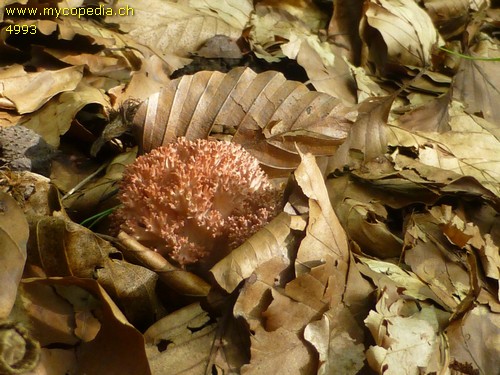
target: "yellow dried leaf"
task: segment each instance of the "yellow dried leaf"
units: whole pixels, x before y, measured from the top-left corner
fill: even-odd
[[[82,79],[83,75],[83,71],[82,67],[69,67],[54,71],[31,72],[27,72],[19,65],[14,65],[6,69],[0,70],[0,78],[3,82],[0,86],[0,108],[12,110],[16,110],[20,114],[24,114],[33,112],[41,107],[53,97],[60,93],[74,90]]]

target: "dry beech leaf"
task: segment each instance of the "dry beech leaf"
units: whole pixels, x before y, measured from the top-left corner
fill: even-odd
[[[156,286],[158,276],[152,271],[137,265],[123,261],[120,252],[86,228],[72,222],[65,218],[60,214],[55,213],[54,217],[46,217],[34,219],[31,225],[33,235],[30,245],[30,264],[39,265],[48,276],[72,276],[97,280],[110,295],[119,303],[129,320],[134,321],[152,321],[159,310],[159,303],[154,291]]]
[[[137,155],[137,146],[124,153],[117,155],[106,168],[105,174],[101,177],[85,186],[81,189],[68,196],[63,202],[66,209],[76,211],[82,214],[89,214],[97,208],[102,209],[105,201],[114,195],[118,189],[118,185],[122,178],[123,171],[127,165],[133,163]]]
[[[216,371],[221,374],[236,374],[244,363],[248,362],[247,348],[249,344],[247,329],[234,319],[226,315],[219,319],[215,319],[202,309],[199,303],[193,303],[174,312],[155,322],[144,334],[147,354],[153,375],[164,375],[167,368],[169,374],[208,374]]]
[[[13,65],[0,71],[0,79],[2,83],[0,91],[0,108],[11,110],[15,110],[20,114],[24,114],[33,112],[41,107],[54,96],[62,92],[71,91],[75,89],[83,77],[83,67],[69,67],[54,71],[30,72],[26,72],[21,65]]]
[[[17,290],[23,271],[27,257],[26,248],[28,237],[28,223],[21,208],[17,204],[16,200],[6,193],[0,192],[0,284],[2,286],[0,294],[0,321],[8,317],[16,299]]]
[[[363,275],[371,279],[380,291],[389,286],[395,288],[403,299],[413,299],[423,301],[428,299],[436,302],[443,307],[445,305],[438,296],[422,281],[412,271],[407,271],[396,265],[390,262],[367,258],[358,255],[356,258],[362,263],[359,267]]]
[[[294,243],[294,236],[292,232],[296,222],[301,219],[285,213],[281,213],[267,225],[250,238],[213,267],[210,271],[220,286],[230,293],[238,286],[241,281],[251,276],[258,267],[275,258],[285,259],[289,262],[291,248]]]
[[[336,353],[342,357],[342,368],[355,375],[363,365],[363,331],[358,321],[354,318],[355,314],[367,308],[351,310],[352,305],[358,305],[372,290],[366,288],[355,266],[349,268],[350,259],[347,238],[331,206],[320,170],[311,154],[301,154],[302,162],[295,173],[297,182],[309,200],[309,217],[306,235],[299,247],[295,267],[296,277],[289,282],[276,277],[274,271],[279,267],[283,270],[286,265],[276,262],[264,264],[256,272],[255,277],[251,277],[247,280],[235,306],[235,314],[245,318],[252,330],[250,363],[242,368],[242,372],[251,374],[281,372],[286,362],[286,373],[308,373],[318,366],[316,354],[304,340],[304,331],[309,323],[316,322],[324,312],[333,319],[325,338],[308,336],[322,354],[320,339],[332,343],[332,350],[346,336],[356,349],[349,356],[343,351],[347,346],[336,347]],[[353,283],[365,293],[347,292],[345,282],[352,275]],[[356,281],[355,272],[359,277]],[[354,364],[350,361],[354,357]],[[280,287],[285,282],[284,288]]]
[[[39,110],[22,118],[20,124],[31,129],[41,136],[46,142],[55,147],[58,147],[60,142],[60,136],[67,132],[79,111],[86,106],[92,104],[98,105],[102,108],[107,108],[110,104],[109,100],[102,91],[84,83],[81,83],[69,92],[65,92],[50,101]]]
[[[462,32],[466,25],[469,19],[469,14],[470,0],[456,0],[452,2],[439,0],[424,0],[423,5],[442,36],[446,39],[448,39]]]
[[[150,374],[149,365],[147,361],[142,334],[131,325],[100,285],[95,280],[68,277],[62,278],[27,279],[23,281],[20,308],[25,319],[30,319],[33,335],[45,348],[45,355],[35,371],[36,374],[42,373],[59,374],[63,366],[63,373],[88,374],[122,374],[127,375]],[[57,366],[50,357],[54,356],[61,358],[61,351],[65,352],[65,361]]]
[[[367,49],[368,60],[375,62],[379,69],[384,70],[386,63],[400,65],[426,67],[431,65],[431,53],[442,40],[433,24],[429,15],[412,0],[371,0],[365,3],[364,19],[361,25],[361,34]],[[369,32],[372,27],[379,33]]]
[[[340,104],[340,101],[326,94],[309,91],[306,86],[298,82],[287,81],[281,73],[270,71],[259,74],[254,73],[251,69],[237,68],[226,74],[206,71],[183,77],[172,81],[159,93],[152,96],[140,106],[134,119],[142,134],[142,145],[145,152],[162,145],[168,144],[178,137],[183,136],[192,139],[208,137],[215,124],[235,132],[233,141],[239,143],[258,159],[264,165],[275,168],[289,170],[297,167],[300,159],[297,154],[296,143],[305,152],[310,152],[316,155],[331,155],[344,140],[351,123],[344,117],[349,110]]]
[[[466,105],[465,110],[467,113],[476,115],[482,117],[493,124],[500,124],[500,107],[498,104],[500,101],[500,78],[498,72],[498,61],[485,61],[475,60],[474,57],[481,58],[500,58],[499,44],[485,40],[478,43],[472,50],[472,59],[462,59],[460,65],[459,70],[452,85],[454,98],[462,102]]]
[[[406,113],[399,118],[398,122],[402,128],[412,131],[422,131],[443,133],[450,130],[449,121],[450,117],[449,108],[451,101],[451,89],[446,93]]]
[[[221,2],[212,0],[206,1],[184,0],[185,1],[157,0],[143,3],[127,0],[119,0],[114,5],[118,7],[131,7],[134,11],[133,16],[124,17],[116,15],[106,17],[106,22],[117,23],[123,31],[140,43],[158,50],[163,53],[173,53],[177,55],[186,57],[189,53],[195,51],[210,38],[216,35],[224,35],[236,39],[240,37],[243,30],[253,8],[252,3],[247,0],[243,1],[231,0]]]
[[[359,34],[359,28],[362,12],[363,0],[338,0],[333,10],[333,14],[328,27],[328,34],[329,38],[340,56],[345,56],[351,64],[355,64],[359,58],[361,50],[361,40]]]
[[[251,335],[251,344],[250,351],[252,360],[249,365],[244,365],[241,369],[241,375],[278,374],[313,374],[316,368],[313,351],[295,334],[282,328],[278,328],[276,331],[268,332],[260,326],[255,331],[255,335]]]
[[[269,62],[277,62],[287,54],[296,55],[296,50],[302,41],[311,38],[319,41],[317,34],[320,28],[324,27],[326,23],[326,15],[317,7],[315,3],[310,1],[303,2],[280,1],[269,4],[261,3],[255,5],[255,11],[252,15],[250,21],[250,28],[248,37],[252,50],[258,57],[264,59]],[[287,49],[288,52],[283,51],[280,47]]]
[[[207,296],[210,289],[210,285],[196,275],[187,271],[174,266],[167,261],[162,255],[144,246],[132,237],[124,232],[120,232],[117,237],[125,247],[124,252],[128,259],[132,259],[136,262],[158,274],[161,280],[170,287],[177,293],[185,295],[201,297],[202,296]]]
[[[341,145],[336,153],[330,159],[327,171],[332,173],[337,169],[342,170],[346,166],[357,166],[380,157],[386,153],[387,149],[387,121],[394,96],[392,95],[387,97],[370,98],[361,103],[358,109],[359,113],[358,117],[354,124],[350,130],[347,140]]]
[[[384,259],[387,258],[400,256],[403,245],[403,240],[390,230],[387,224],[388,212],[384,205],[391,203],[392,194],[388,196],[387,192],[381,192],[359,181],[352,179],[347,176],[328,179],[326,182],[332,204],[339,219],[346,231],[350,239],[358,244],[364,253],[373,256]],[[407,200],[402,197],[396,197],[399,202]]]
[[[450,362],[458,368],[467,366],[471,369],[469,373],[491,374],[498,373],[500,353],[500,314],[492,312],[485,305],[477,305],[463,317],[463,319],[452,322],[446,330],[446,334],[450,348]]]
[[[376,345],[370,347],[365,354],[371,368],[380,374],[400,374],[403,367],[409,373],[416,374],[420,371],[427,373],[439,372],[446,364],[441,363],[445,346],[443,339],[439,334],[441,326],[440,322],[444,322],[447,315],[428,303],[402,299],[398,294],[396,289],[393,285],[382,292],[375,311],[371,311],[365,321],[375,341]]]
[[[412,216],[410,224],[406,229],[404,261],[418,277],[427,284],[432,291],[444,302],[443,308],[449,311],[455,311],[466,297],[471,289],[469,274],[466,265],[465,253],[454,252],[440,228],[440,221],[434,215],[430,214],[416,214]],[[438,210],[437,206],[432,210]]]
[[[203,310],[199,304],[195,303],[178,310],[154,323],[143,335],[146,342],[146,351],[151,370],[153,375],[163,375],[168,368],[168,374],[203,374],[210,373],[209,363],[217,333],[217,323],[212,321],[208,313]]]
[[[453,102],[449,108],[450,116],[449,126],[452,130],[442,133],[423,131],[410,131],[397,127],[391,127],[388,133],[389,145],[394,146],[413,147],[417,152],[419,161],[423,167],[428,166],[439,168],[444,173],[449,171],[464,176],[472,176],[491,192],[490,195],[500,196],[500,187],[498,183],[500,176],[500,134],[497,127],[483,119],[473,115],[466,114],[459,103]],[[406,170],[409,165],[398,165]]]
[[[308,324],[304,331],[304,338],[314,345],[319,355],[320,366],[317,373],[319,375],[326,375],[335,373],[344,374],[358,374],[364,364],[364,352],[365,348],[362,342],[363,338],[362,332],[351,315],[347,314],[340,316],[334,313],[335,308],[324,314],[321,319]],[[352,338],[348,331],[352,331],[352,327],[356,327],[358,332],[353,335],[358,335],[358,342]]]
[[[309,199],[309,223],[306,231],[306,235],[299,248],[296,261],[296,271],[297,275],[307,272],[311,267],[324,263],[327,256],[333,257],[341,273],[345,276],[349,259],[349,251],[347,237],[335,213],[331,204],[322,173],[316,163],[314,156],[310,154],[301,154],[302,162],[296,170],[295,175],[297,182],[305,194]]]
[[[348,106],[357,103],[356,92],[355,93],[356,86],[352,72],[348,64],[343,57],[337,54],[334,47],[329,43],[321,42],[317,36],[295,41],[282,46],[285,55],[291,59],[296,59],[298,64],[304,68],[308,76],[310,82],[317,91],[329,94],[342,100],[343,103]]]

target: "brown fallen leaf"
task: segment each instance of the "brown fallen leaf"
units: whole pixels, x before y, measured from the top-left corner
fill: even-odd
[[[51,373],[55,370],[80,374],[97,374],[103,372],[109,374],[146,375],[151,373],[147,361],[142,334],[129,323],[105,291],[93,280],[68,277],[62,278],[27,279],[23,282],[19,313],[32,324],[31,329],[34,337],[44,343],[45,348],[42,360],[32,374]],[[66,360],[55,364],[52,358],[52,350],[56,357]],[[61,348],[58,339],[70,344]],[[62,356],[61,350],[67,354]],[[40,296],[46,296],[45,300]]]
[[[295,240],[292,230],[297,228],[302,224],[302,220],[298,217],[294,217],[285,213],[281,213],[267,225],[250,238],[244,243],[215,265],[210,271],[220,286],[229,293],[234,291],[241,281],[251,276],[259,267],[276,258],[280,259],[286,263],[290,261],[290,253],[294,246]]]
[[[450,368],[457,370],[469,368],[471,373],[476,371],[479,373],[490,374],[494,374],[498,372],[498,368],[500,355],[500,314],[491,312],[485,305],[477,305],[460,320],[452,322],[445,332],[449,346],[450,358]]]
[[[298,144],[302,150],[318,155],[331,155],[345,138],[351,122],[345,117],[349,110],[341,104],[339,100],[322,93],[308,91],[306,86],[298,82],[287,81],[281,73],[270,71],[258,75],[250,69],[236,68],[226,74],[215,72],[201,72],[172,81],[159,93],[152,96],[138,108],[134,121],[139,130],[143,152],[173,141],[176,137],[185,136],[190,139],[206,138],[215,125],[222,125],[227,132],[234,133],[233,141],[240,144],[264,165],[277,170],[285,170],[285,174],[300,162],[294,145]]]
[[[172,53],[176,55],[186,57],[191,52],[195,51],[210,38],[216,35],[225,35],[231,38],[239,38],[253,8],[250,1],[227,1],[223,2],[211,1],[191,1],[187,2],[165,1],[152,1],[142,4],[127,0],[121,0],[113,6],[126,7],[133,9],[133,14],[124,17],[116,15],[106,17],[106,22],[119,24],[121,30],[140,43],[158,50],[162,53]]]
[[[236,373],[246,360],[244,347],[231,347],[231,345],[243,345],[247,344],[243,338],[236,336],[239,332],[228,330],[224,327],[221,319],[213,319],[201,307],[199,303],[194,303],[176,311],[153,324],[144,334],[146,345],[146,351],[153,375],[164,375],[167,368],[169,374],[204,374],[211,373],[216,369],[222,370],[224,368],[231,373]]]
[[[363,65],[369,61],[374,63],[382,73],[392,65],[403,65],[425,67],[432,65],[431,56],[433,49],[443,42],[429,15],[412,0],[370,0],[365,4],[363,20],[361,24],[361,36],[365,45],[364,60]]]
[[[2,286],[0,294],[0,321],[8,317],[14,304],[16,297],[18,285],[21,279],[27,256],[26,248],[28,237],[28,224],[23,212],[13,197],[6,193],[0,192],[0,283]]]
[[[472,59],[461,59],[459,70],[455,77],[453,84],[453,97],[465,104],[465,113],[482,117],[493,124],[500,124],[500,107],[497,105],[500,100],[500,80],[496,70],[498,61],[481,61],[473,58],[499,58],[500,54],[498,49],[498,45],[485,40],[480,42],[471,49]]]
[[[387,97],[370,98],[359,105],[358,112],[358,117],[350,130],[346,141],[339,147],[337,152],[330,158],[327,169],[328,174],[337,170],[342,170],[347,166],[357,169],[363,164],[381,157],[387,152],[387,121],[390,109],[395,96],[392,95]]]

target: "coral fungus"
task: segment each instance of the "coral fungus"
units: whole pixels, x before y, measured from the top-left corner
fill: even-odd
[[[233,143],[203,140],[191,141],[180,137],[176,142],[160,147],[145,155],[138,157],[134,163],[127,167],[120,189],[119,197],[123,205],[116,214],[123,230],[136,238],[139,242],[171,258],[183,266],[203,260],[213,263],[243,242],[271,219],[276,214],[278,207],[278,193],[273,187],[260,167],[257,160],[240,146]]]

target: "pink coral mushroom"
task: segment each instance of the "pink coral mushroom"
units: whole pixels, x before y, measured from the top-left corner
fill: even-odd
[[[135,162],[127,168],[122,181],[119,196],[123,204],[117,213],[122,229],[143,244],[169,257],[183,266],[205,260],[217,261],[243,242],[274,217],[278,208],[278,193],[273,187],[260,167],[258,161],[240,146],[232,143],[203,140],[190,141],[180,137],[177,142],[158,148],[147,154],[137,158]]]

